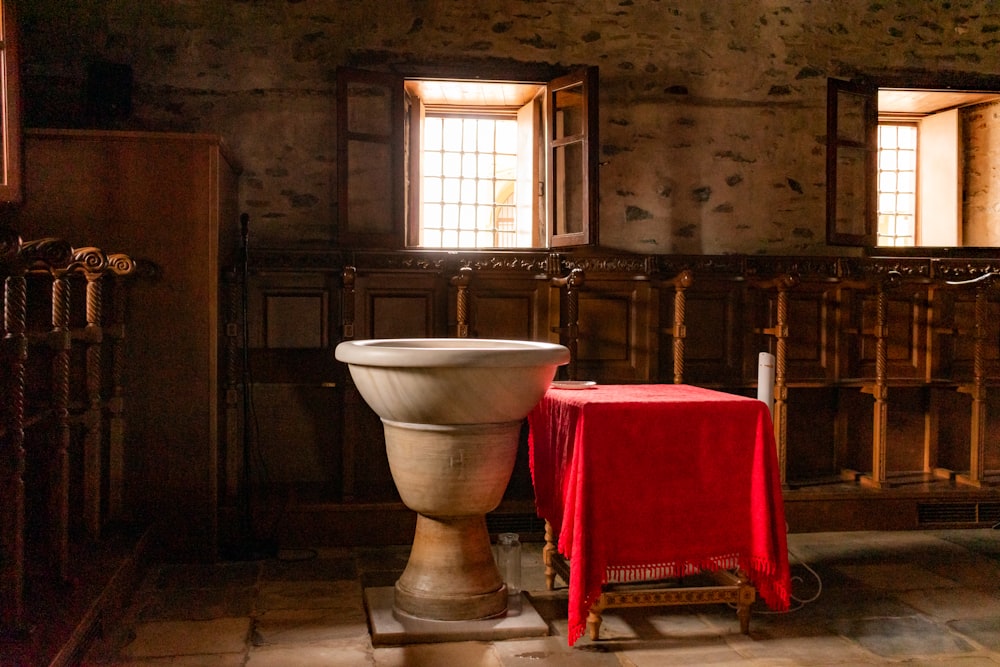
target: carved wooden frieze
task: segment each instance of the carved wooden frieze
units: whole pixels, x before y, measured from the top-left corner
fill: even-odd
[[[744,255],[661,255],[656,257],[656,269],[658,273],[672,276],[686,269],[691,269],[698,275],[740,276],[744,274],[746,269]]]
[[[248,263],[252,269],[288,270],[340,271],[346,263],[343,251],[337,250],[315,251],[280,249],[253,249],[249,251]]]
[[[931,262],[932,273],[934,277],[942,280],[955,282],[973,279],[981,276],[1000,273],[1000,260],[952,259],[936,259]]]
[[[561,258],[563,267],[567,269],[581,269],[587,273],[608,273],[638,275],[650,275],[652,266],[649,258],[644,256],[624,255],[590,256],[580,256],[566,255]]]
[[[880,281],[895,278],[903,280],[931,280],[931,269],[930,260],[925,258],[906,258],[886,257],[884,258],[845,258],[841,260],[843,269],[841,277],[847,279]]]
[[[501,271],[524,272],[534,274],[546,273],[549,266],[548,255],[543,253],[504,253],[502,254],[476,254],[466,257],[461,260],[462,265],[477,271]]]
[[[763,256],[751,256],[746,258],[746,275],[756,277],[780,275],[796,275],[808,280],[833,280],[840,276],[841,268],[840,259],[835,257]]]

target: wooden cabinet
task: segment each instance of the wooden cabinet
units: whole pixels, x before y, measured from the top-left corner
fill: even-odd
[[[56,236],[75,244],[99,244],[102,248],[123,252],[156,270],[133,284],[128,303],[128,338],[126,343],[127,505],[137,520],[153,522],[167,557],[204,560],[217,558],[220,432],[226,405],[220,381],[220,343],[225,334],[220,302],[220,276],[238,252],[237,170],[218,137],[209,135],[63,130],[29,130],[25,137],[25,201],[14,222],[24,238]]]

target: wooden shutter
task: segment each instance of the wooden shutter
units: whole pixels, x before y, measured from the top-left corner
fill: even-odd
[[[549,243],[550,247],[578,246],[598,243],[598,209],[599,191],[598,166],[598,67],[588,67],[553,80],[547,85],[548,123],[548,173],[547,186]]]
[[[877,89],[871,84],[828,79],[827,151],[827,243],[832,245],[875,246],[876,237],[877,121]]]
[[[404,243],[404,115],[402,78],[393,74],[371,72],[346,68],[337,68],[337,114],[338,242],[345,246],[375,248],[402,248]]]

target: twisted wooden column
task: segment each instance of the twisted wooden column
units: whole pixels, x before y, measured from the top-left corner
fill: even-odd
[[[25,487],[24,476],[26,467],[25,436],[25,371],[28,357],[27,312],[27,287],[26,274],[30,268],[62,267],[69,263],[72,250],[68,243],[54,238],[25,242],[11,232],[0,229],[0,258],[5,266],[4,297],[3,367],[0,371],[6,395],[0,396],[0,491],[0,574],[0,636],[21,637],[27,635],[24,600],[25,570]]]
[[[86,281],[85,303],[86,313],[86,324],[79,337],[85,346],[85,406],[83,420],[85,429],[83,444],[83,522],[88,535],[95,539],[100,537],[103,528],[102,511],[102,447],[104,439],[103,426],[102,380],[103,308],[103,279],[108,266],[108,260],[104,252],[96,248],[81,248],[74,252],[74,264],[83,274]]]
[[[693,284],[694,278],[692,271],[687,269],[681,272],[670,281],[674,285],[673,312],[673,326],[670,332],[672,339],[673,383],[682,385],[684,373],[684,357],[686,333],[685,319],[686,315],[686,290]]]
[[[105,403],[107,413],[108,477],[107,520],[113,523],[126,520],[124,497],[125,457],[124,379],[125,351],[126,292],[123,277],[130,275],[136,270],[136,263],[126,255],[117,253],[108,255],[108,268],[112,275],[111,285],[110,314],[106,314],[106,321],[103,326],[104,339],[109,342],[108,349],[110,356],[110,371],[108,381],[108,393]]]
[[[460,338],[467,338],[469,335],[469,297],[468,293],[473,271],[471,267],[464,266],[459,269],[458,274],[450,279],[450,284],[456,286],[456,336]]]
[[[986,343],[988,335],[987,328],[988,307],[987,286],[981,285],[976,288],[975,303],[974,364],[973,380],[970,390],[972,401],[972,412],[970,442],[970,462],[968,478],[964,481],[970,485],[981,486],[984,478],[985,468],[985,451],[987,408],[985,360]]]
[[[69,285],[65,272],[59,271],[52,275],[51,328],[46,341],[52,352],[50,386],[51,408],[54,419],[48,460],[45,465],[48,475],[48,513],[46,531],[49,551],[48,556],[59,578],[65,580],[68,575],[69,513],[69,447],[70,443],[69,402],[70,369],[69,358],[71,343],[69,328]]]
[[[875,401],[873,415],[872,469],[870,475],[861,477],[862,483],[877,488],[885,487],[888,481],[887,470],[888,402],[889,397],[888,376],[888,340],[889,336],[888,317],[888,289],[898,285],[901,277],[897,272],[890,272],[886,277],[878,282],[876,301],[876,319],[873,333],[876,340],[875,383],[862,390],[873,395]]]
[[[4,396],[2,400],[2,423],[0,427],[0,506],[3,510],[0,514],[0,635],[17,636],[25,632],[24,585],[25,468],[24,431],[25,405],[25,366],[27,359],[26,316],[26,281],[23,273],[6,276],[4,283],[4,327],[2,365]]]
[[[552,330],[560,334],[560,342],[567,347],[570,353],[570,361],[566,368],[568,379],[575,380],[577,376],[577,365],[579,330],[579,292],[585,281],[585,272],[579,268],[573,268],[567,276],[559,278],[552,278],[551,284],[556,287],[565,290],[565,320],[557,327]]]
[[[799,284],[799,276],[792,274],[784,274],[772,280],[755,284],[759,289],[773,289],[777,291],[774,326],[765,328],[760,331],[775,338],[775,374],[773,392],[774,399],[772,420],[778,457],[780,480],[782,486],[786,486],[787,472],[787,404],[788,392],[786,376],[787,366],[787,350],[789,334],[788,317],[788,292]]]

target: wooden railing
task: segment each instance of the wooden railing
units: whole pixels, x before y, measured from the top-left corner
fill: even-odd
[[[0,228],[0,278],[3,282],[3,326],[0,353],[0,537],[0,634],[10,639],[28,635],[25,592],[35,577],[46,578],[45,585],[73,585],[71,548],[75,543],[100,541],[107,526],[128,518],[123,498],[125,447],[123,384],[125,303],[122,278],[135,272],[135,262],[124,254],[109,254],[96,247],[75,248],[61,239],[22,240],[12,231]]]

